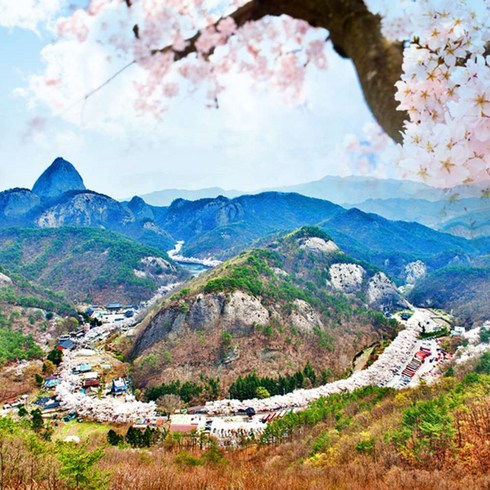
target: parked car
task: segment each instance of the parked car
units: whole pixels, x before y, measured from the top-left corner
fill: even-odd
[[[246,415],[250,417],[254,416],[256,413],[254,408],[253,407],[249,407],[245,409],[241,409],[237,411],[237,415]]]
[[[73,420],[77,417],[77,413],[75,412],[70,412],[65,416],[63,417],[63,421],[65,422],[69,422]]]

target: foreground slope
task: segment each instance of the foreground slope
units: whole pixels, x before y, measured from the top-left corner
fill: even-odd
[[[490,482],[489,405],[490,356],[485,355],[475,367],[475,372],[460,372],[457,378],[449,377],[434,385],[399,391],[376,387],[369,387],[319,400],[302,412],[290,414],[270,424],[260,443],[244,441],[230,449],[217,447],[213,440],[203,435],[167,433],[164,437],[141,438],[145,432],[120,426],[106,426],[75,422],[45,421],[46,429],[39,430],[27,421],[16,422],[9,418],[0,418],[0,437],[3,441],[4,483],[7,488],[21,488],[19,482],[33,484],[39,489],[49,488],[46,482],[54,481],[60,490],[75,488],[78,479],[83,478],[84,488],[155,490],[173,489],[192,490],[197,488],[223,490],[238,488],[245,490],[433,490],[487,489]],[[59,442],[67,434],[81,437],[82,444],[77,445]],[[44,437],[54,428],[54,438]],[[73,462],[83,461],[83,467]],[[19,465],[18,460],[30,462]]]

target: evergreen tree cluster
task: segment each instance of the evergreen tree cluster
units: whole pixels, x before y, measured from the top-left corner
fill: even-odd
[[[107,432],[107,440],[110,445],[117,446],[125,443],[134,448],[140,448],[149,447],[161,441],[165,437],[165,433],[159,430],[148,427],[144,430],[137,429],[132,426],[127,430],[126,436],[119,434],[112,429]]]
[[[242,377],[238,377],[234,383],[230,386],[229,393],[230,398],[241,400],[251,399],[257,397],[262,398],[266,391],[269,396],[278,395],[288,393],[300,388],[317,386],[326,382],[330,373],[325,371],[318,375],[308,362],[303,370],[299,370],[291,375],[281,376],[276,378],[268,377],[258,377],[255,373]]]
[[[179,380],[167,384],[163,383],[159,386],[149,388],[146,392],[146,396],[149,401],[155,401],[162,396],[171,394],[179,396],[184,402],[189,403],[193,399],[198,397],[203,390],[203,386],[200,385],[193,382],[188,381],[182,384]]]

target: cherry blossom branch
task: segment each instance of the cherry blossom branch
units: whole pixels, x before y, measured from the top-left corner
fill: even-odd
[[[329,30],[329,36],[337,52],[341,55],[352,60],[356,69],[367,103],[378,122],[392,139],[400,143],[403,123],[407,118],[406,112],[397,110],[397,103],[394,97],[396,91],[395,84],[400,78],[402,71],[402,43],[388,41],[382,34],[380,17],[371,13],[362,0],[328,0],[320,2],[316,0],[251,0],[228,16],[238,27],[267,16],[278,16],[285,15],[305,21],[313,27],[321,27]],[[172,54],[176,62],[197,51],[199,41],[205,30],[201,30],[186,41],[185,49],[177,50],[171,45],[151,51],[154,53]],[[135,25],[133,29],[136,38],[140,39],[139,26]],[[206,59],[213,53],[214,47],[205,53]],[[209,28],[217,29],[223,18]],[[132,3],[128,0],[128,9]]]

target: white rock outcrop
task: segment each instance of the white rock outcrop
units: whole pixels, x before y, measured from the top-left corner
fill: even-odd
[[[329,271],[330,277],[329,285],[336,289],[346,293],[351,293],[357,291],[361,288],[366,272],[364,268],[357,264],[341,263],[330,265]]]
[[[331,240],[327,241],[321,238],[317,237],[309,237],[304,240],[300,246],[301,249],[303,249],[315,252],[331,253],[339,250],[338,246]]]
[[[268,311],[257,298],[251,296],[241,291],[237,290],[231,294],[229,301],[225,305],[222,319],[223,323],[231,326],[239,324],[246,326],[251,326],[255,324],[263,325],[269,322],[270,316]]]
[[[301,333],[313,333],[314,328],[322,328],[322,323],[319,314],[313,309],[311,305],[304,301],[299,299],[295,299],[294,304],[295,308],[291,315],[291,319],[293,326],[297,328]]]
[[[420,279],[424,277],[427,273],[427,269],[425,263],[420,260],[415,260],[417,261],[411,262],[406,265],[404,269],[405,281],[407,285],[413,285]]]
[[[7,286],[12,284],[12,282],[11,278],[6,275],[2,273],[0,273],[0,287],[3,286]]]
[[[148,257],[143,257],[140,261],[144,267],[150,270],[156,269],[160,269],[163,271],[168,271],[173,269],[172,265],[164,259],[159,257],[147,256]]]
[[[387,276],[382,272],[378,272],[369,280],[367,290],[367,300],[369,304],[378,303],[382,302],[386,298],[390,296],[398,296],[397,290],[395,286]]]

